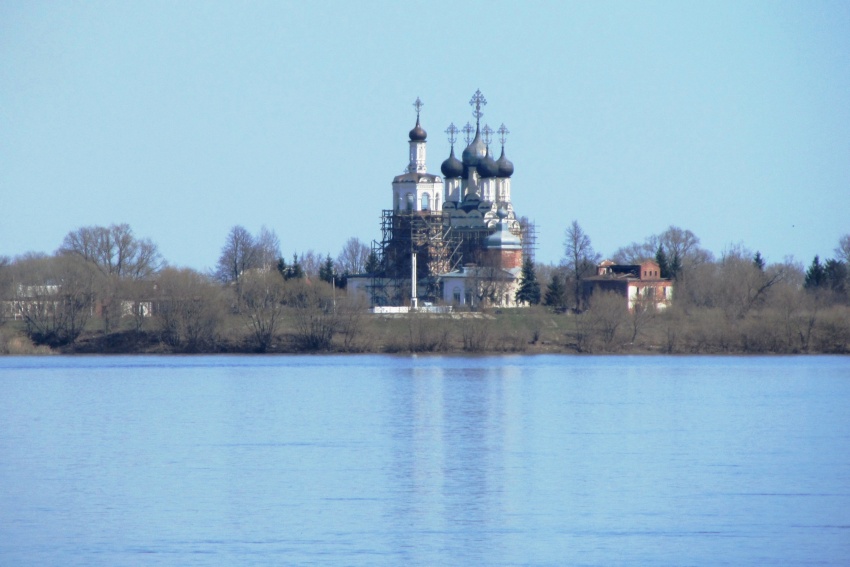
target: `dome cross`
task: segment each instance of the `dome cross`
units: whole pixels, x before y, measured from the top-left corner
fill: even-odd
[[[497,132],[499,134],[499,138],[502,146],[504,146],[506,141],[507,135],[511,133],[510,132],[503,123],[502,123]]]
[[[489,148],[490,142],[491,144],[492,134],[495,132],[486,123],[482,130],[483,138],[485,145]]]
[[[445,131],[449,138],[448,139],[451,145],[453,146],[456,140],[456,135],[458,134],[459,130],[452,122]]]
[[[468,121],[462,129],[464,136],[465,141],[468,146],[472,140],[472,134],[475,130]]]
[[[473,116],[476,120],[476,129],[480,122],[480,118],[484,115],[480,108],[488,103],[479,88],[472,97],[469,104],[474,107]]]

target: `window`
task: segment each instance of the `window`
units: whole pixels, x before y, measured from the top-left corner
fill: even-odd
[[[406,197],[406,210],[411,212],[414,208],[414,195],[410,193],[408,193]]]
[[[429,210],[430,206],[430,198],[428,194],[424,193],[421,198],[421,210],[425,211]]]
[[[453,291],[453,300],[456,304],[460,304],[461,302],[461,292],[460,288],[456,287]]]

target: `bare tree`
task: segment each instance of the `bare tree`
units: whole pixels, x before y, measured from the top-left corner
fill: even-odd
[[[33,257],[24,259],[16,263],[14,304],[26,327],[26,332],[35,343],[56,347],[73,343],[83,330],[91,315],[93,295],[93,281],[97,275],[92,265],[72,256],[60,255],[52,257]]]
[[[292,308],[295,322],[295,338],[299,347],[306,350],[327,350],[331,347],[333,337],[338,329],[338,323],[331,286],[321,281],[309,281],[302,279],[294,279],[288,281],[286,285],[286,305]]]
[[[632,265],[641,263],[646,260],[654,257],[657,248],[651,249],[651,245],[648,241],[644,243],[632,243],[624,247],[619,248],[610,259],[618,264]],[[651,239],[658,237],[649,237]]]
[[[660,248],[669,262],[670,275],[675,279],[682,279],[697,266],[712,261],[712,254],[699,246],[700,239],[692,232],[671,225],[668,229],[657,235],[651,235],[642,243],[633,243],[618,249],[611,258],[614,262],[622,264],[638,264],[649,259],[655,259]]]
[[[107,227],[97,226],[83,227],[68,233],[58,251],[59,254],[77,257],[97,268],[102,277],[98,281],[94,291],[106,332],[110,331],[123,314],[122,300],[128,292],[127,282],[151,279],[162,266],[163,262],[157,247],[151,240],[137,238],[127,223]]]
[[[337,258],[337,265],[340,273],[355,274],[365,273],[366,269],[366,265],[371,252],[370,247],[355,237],[351,237],[346,242],[339,254]]]
[[[263,226],[255,239],[255,267],[260,268],[267,271],[273,268],[281,257],[280,242],[275,232]]]
[[[214,347],[223,314],[220,298],[220,290],[203,275],[191,269],[165,268],[160,275],[158,285],[158,294],[155,310],[163,341],[176,348],[191,352]]]
[[[671,274],[674,279],[678,279],[684,276],[695,267],[712,260],[712,254],[699,246],[700,239],[692,232],[675,226],[671,226],[657,237],[657,242],[652,242],[653,255],[659,245],[663,247],[670,263]],[[680,266],[678,272],[674,269],[677,259]]]
[[[574,305],[576,309],[581,309],[581,279],[593,274],[601,256],[593,250],[590,238],[583,230],[575,219],[566,230],[564,243],[565,251],[564,265],[572,286]]]
[[[237,225],[230,230],[222,248],[215,273],[215,278],[222,283],[237,283],[244,272],[257,266],[257,249],[255,239],[244,227]]]
[[[501,306],[510,302],[514,285],[514,281],[511,275],[497,266],[485,262],[484,265],[473,268],[472,286],[472,291],[476,300],[476,307]]]
[[[0,256],[0,308],[0,327],[5,323],[8,306],[13,305],[9,302],[13,297],[12,286],[12,263],[10,258],[6,256]]]
[[[121,279],[145,279],[151,277],[162,265],[162,260],[156,245],[148,239],[140,239],[135,237],[129,225],[125,223],[106,227],[99,226],[83,227],[71,232],[65,237],[59,249],[59,253],[76,255],[93,264],[104,274],[114,275]]]
[[[839,244],[834,251],[836,255],[836,259],[845,263],[846,264],[850,264],[850,233],[849,233],[842,236],[839,240]]]
[[[254,339],[259,352],[266,352],[276,338],[281,318],[284,311],[283,301],[285,296],[284,281],[276,271],[266,270],[256,270],[243,275],[241,300],[243,305],[240,311],[244,317]]]
[[[325,257],[316,253],[314,250],[310,249],[300,255],[299,259],[299,263],[306,277],[311,278],[317,278],[321,267],[325,260]]]

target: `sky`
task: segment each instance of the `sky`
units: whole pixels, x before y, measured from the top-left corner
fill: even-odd
[[[428,170],[436,174],[450,150],[445,128],[473,121],[469,99],[478,88],[487,99],[481,123],[510,129],[505,151],[515,166],[511,193],[517,215],[530,217],[537,225],[536,261],[558,263],[563,256],[564,229],[576,219],[603,257],[674,225],[692,231],[716,255],[737,244],[762,253],[770,264],[790,256],[807,265],[815,254],[831,258],[841,236],[850,232],[850,3],[845,1],[577,2],[340,1],[276,2],[155,1],[57,2],[6,0],[0,4],[0,257],[57,250],[67,232],[86,226],[128,223],[138,237],[153,239],[170,265],[206,270],[215,266],[229,229],[239,224],[256,234],[264,225],[278,234],[284,256],[308,250],[336,256],[348,238],[380,239],[380,210],[392,207],[391,182],[408,164],[408,133],[415,123],[414,99],[423,100],[421,123],[428,133]]]

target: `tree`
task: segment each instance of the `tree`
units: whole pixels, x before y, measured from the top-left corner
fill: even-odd
[[[712,260],[711,253],[699,247],[700,239],[692,232],[672,225],[657,237],[658,242],[673,259],[670,266],[670,278],[679,279],[695,266]]]
[[[590,237],[585,233],[575,219],[570,226],[566,229],[564,242],[565,252],[564,262],[568,276],[571,280],[574,305],[576,309],[580,308],[581,300],[581,279],[593,273],[596,266],[600,259],[600,255],[595,252],[592,247]]]
[[[26,332],[34,343],[57,347],[71,344],[78,338],[91,316],[93,303],[93,281],[99,275],[91,263],[70,255],[57,255],[52,257],[36,256],[23,259],[16,263],[13,277],[17,284],[14,303],[25,324]]]
[[[804,286],[806,289],[813,290],[820,288],[826,283],[826,272],[823,266],[820,262],[818,254],[813,259],[812,263],[806,272]]]
[[[360,274],[368,271],[367,266],[371,253],[370,248],[356,237],[351,237],[346,242],[336,259],[341,273],[354,274]]]
[[[254,240],[254,267],[268,271],[274,266],[281,255],[280,248],[280,242],[275,232],[262,226],[258,235]]]
[[[679,276],[683,269],[681,258],[678,252],[674,252],[672,259],[669,265],[668,272],[668,276],[673,279],[679,279]]]
[[[753,264],[759,271],[763,272],[765,268],[766,264],[762,256],[757,250],[753,258]]]
[[[223,318],[219,288],[215,286],[203,275],[191,269],[182,269],[166,268],[160,273],[155,313],[163,341],[172,346],[185,351],[191,352],[214,347],[217,339],[219,327]]]
[[[839,295],[843,295],[846,290],[846,283],[848,275],[847,267],[845,263],[834,259],[830,259],[825,262],[824,267],[825,284],[830,290]]]
[[[106,227],[96,226],[84,227],[68,233],[58,251],[62,254],[75,255],[94,265],[104,274],[117,276],[122,279],[140,280],[150,278],[161,268],[163,263],[156,245],[148,239],[137,239],[129,225],[125,223]]]
[[[222,248],[215,273],[215,278],[222,283],[238,283],[240,278],[245,271],[258,267],[260,258],[254,237],[242,226],[236,225],[230,231]]]
[[[670,278],[670,272],[668,260],[663,245],[659,244],[655,255],[655,259],[659,266],[660,270],[660,276],[663,278]]]
[[[285,302],[292,310],[294,318],[295,328],[294,336],[297,344],[300,348],[307,350],[328,350],[331,346],[333,337],[339,326],[337,315],[334,309],[334,300],[332,288],[323,282],[312,282],[304,279],[287,282]]]
[[[284,309],[283,303],[285,296],[285,282],[278,275],[266,270],[257,270],[243,276],[241,301],[243,306],[240,310],[255,342],[258,352],[266,352],[276,337]]]
[[[163,262],[156,246],[151,240],[136,238],[127,223],[107,227],[97,226],[83,227],[68,233],[58,251],[59,254],[77,257],[97,268],[101,276],[94,287],[95,297],[106,333],[110,331],[124,313],[123,304],[131,290],[129,282],[149,280],[161,269]]]
[[[284,280],[297,279],[303,278],[305,275],[298,258],[297,252],[293,254],[292,264],[288,265],[282,257],[278,261],[277,269]]]
[[[556,272],[553,272],[544,297],[544,304],[557,309],[566,307],[566,288],[564,278]]]
[[[329,284],[334,285],[335,275],[335,268],[333,260],[329,253],[325,260],[321,265],[318,273],[319,279]]]
[[[839,245],[835,248],[836,259],[841,261],[846,264],[850,264],[850,233],[849,233],[842,236],[839,240]]]
[[[510,300],[510,291],[513,281],[508,272],[489,261],[484,261],[481,265],[471,269],[471,290],[475,298],[471,307],[479,308],[489,306],[496,306],[508,304]]]
[[[365,273],[372,275],[374,275],[378,273],[380,269],[380,265],[379,261],[378,256],[374,251],[371,251],[368,257],[364,267]]]
[[[531,305],[536,305],[540,303],[541,297],[541,292],[540,285],[536,278],[533,261],[530,257],[526,257],[523,263],[521,275],[521,283],[515,294],[515,299],[517,303],[525,303]]]
[[[308,278],[313,278],[318,277],[320,267],[321,267],[324,260],[321,256],[311,249],[310,249],[300,255],[298,262],[302,268],[304,276]]]
[[[9,257],[5,256],[0,256],[0,306],[3,305],[2,300],[11,300],[13,295],[12,290],[12,263]],[[5,322],[6,309],[4,306],[0,312],[0,326]]]
[[[616,251],[612,257],[615,262],[622,264],[638,264],[647,259],[656,257],[658,250],[662,247],[668,263],[667,277],[675,279],[681,279],[695,267],[712,260],[712,254],[708,251],[699,247],[699,239],[693,232],[671,225],[668,229],[657,235],[648,236],[643,244],[633,243]]]

